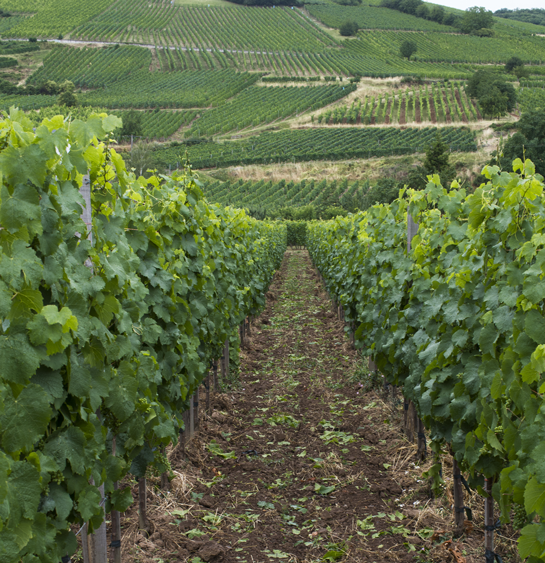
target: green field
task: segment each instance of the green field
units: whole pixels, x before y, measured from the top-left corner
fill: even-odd
[[[205,195],[210,201],[224,205],[248,208],[250,212],[263,214],[284,207],[299,207],[307,205],[319,206],[324,205],[335,205],[342,206],[350,203],[353,199],[367,190],[369,186],[355,182],[349,185],[347,180],[329,182],[325,180],[321,181],[308,180],[299,182],[287,182],[283,180],[278,182],[266,181],[245,181],[241,180],[236,182],[212,182],[205,185],[204,191]]]
[[[359,41],[349,41],[346,49],[363,56],[373,56],[387,60],[398,57],[401,43],[406,40],[414,41],[417,45],[416,57],[418,61],[457,63],[505,63],[511,56],[517,56],[528,63],[543,64],[545,60],[545,37],[519,36],[508,35],[499,37],[483,38],[477,36],[448,34],[433,32],[421,32],[417,33],[386,31],[363,31],[358,34]]]
[[[276,162],[299,162],[317,160],[333,160],[407,154],[423,152],[436,135],[437,129],[430,127],[422,129],[372,128],[317,128],[298,130],[287,130],[276,133],[266,132],[246,140],[220,143],[201,143],[187,148],[189,158],[194,168],[203,168],[229,166],[243,164],[266,164]],[[450,145],[451,150],[467,152],[476,150],[474,134],[465,128],[445,128],[440,130],[444,141]],[[158,150],[154,154],[156,166],[164,168],[176,167],[183,159],[186,147],[182,146]]]
[[[286,8],[263,8],[190,6],[179,7],[166,2],[150,3],[145,0],[119,0],[107,10],[74,31],[71,37],[89,40],[114,41],[188,47],[245,50],[292,50],[311,51],[320,50],[336,44],[331,36],[317,27],[297,11]]]
[[[344,21],[355,21],[361,29],[386,29],[453,32],[453,28],[397,11],[386,8],[365,5],[357,6],[344,6],[336,4],[311,4],[304,6],[311,15],[329,27],[338,29]]]
[[[293,115],[316,109],[332,103],[347,95],[355,89],[355,85],[339,86],[319,86],[265,87],[249,87],[232,101],[208,111],[194,123],[192,129],[187,132],[185,136],[209,136],[243,129],[284,119]]]
[[[320,114],[316,119],[317,123],[323,125],[352,124],[395,124],[404,125],[410,123],[420,123],[424,122],[443,123],[477,121],[480,117],[479,110],[474,102],[467,95],[462,84],[453,82],[446,86],[439,86],[435,84],[422,86],[415,86],[399,93],[388,93],[384,96],[368,96],[354,100],[350,106],[340,106]]]
[[[30,18],[26,19],[17,25],[4,32],[4,36],[17,37],[56,37],[60,34],[67,34],[77,26],[99,14],[114,2],[114,0],[95,0],[91,2],[84,0],[50,0],[43,3],[43,7],[39,8],[37,14]],[[23,8],[14,8],[21,10]]]

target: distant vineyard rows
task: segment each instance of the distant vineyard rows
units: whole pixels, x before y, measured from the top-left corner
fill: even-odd
[[[326,125],[337,124],[400,124],[428,122],[437,123],[466,122],[480,120],[480,112],[474,103],[466,94],[461,83],[451,83],[447,86],[427,85],[418,87],[414,86],[404,92],[377,97],[367,96],[363,99],[354,100],[350,106],[342,106],[322,113],[316,119],[317,123]]]
[[[437,129],[432,127],[420,129],[368,128],[349,129],[345,128],[319,128],[300,130],[287,130],[276,133],[267,132],[247,140],[218,143],[203,143],[187,148],[190,161],[195,168],[202,168],[248,164],[257,164],[279,162],[321,160],[336,160],[348,158],[369,158],[375,156],[398,155],[422,152],[435,137]],[[444,141],[455,151],[476,151],[474,134],[465,128],[442,128],[441,133]],[[183,160],[182,155],[185,149],[176,147],[154,151],[156,165],[165,168],[174,167]]]

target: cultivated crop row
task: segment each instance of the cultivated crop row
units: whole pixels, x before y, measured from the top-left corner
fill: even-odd
[[[516,159],[512,174],[490,166],[483,170],[488,182],[469,196],[466,191],[439,185],[438,175],[425,190],[409,190],[389,206],[377,205],[362,213],[328,222],[315,222],[308,225],[307,246],[314,265],[319,270],[330,297],[338,303],[354,331],[356,344],[374,363],[389,383],[400,387],[407,407],[411,400],[431,437],[436,463],[429,472],[439,489],[441,483],[441,458],[449,451],[455,460],[454,475],[459,475],[454,502],[458,527],[464,529],[464,508],[461,472],[466,473],[469,485],[486,496],[484,526],[486,559],[501,561],[493,542],[495,529],[510,523],[521,534],[517,546],[521,561],[545,562],[545,473],[541,470],[544,446],[545,300],[542,265],[544,260],[544,185],[532,162]]]
[[[218,143],[202,143],[188,148],[188,156],[193,166],[197,168],[278,162],[320,160],[334,160],[354,158],[370,158],[374,156],[399,155],[419,152],[423,152],[436,135],[437,129],[432,127],[419,129],[367,128],[318,128],[298,130],[286,130],[275,133],[267,132],[247,140]],[[455,151],[476,151],[474,134],[465,128],[445,128],[440,130],[444,141]],[[155,151],[154,155],[157,166],[175,168],[183,159],[179,148],[169,148]]]
[[[208,200],[223,205],[230,205],[242,208],[247,208],[254,213],[265,212],[283,207],[299,207],[307,205],[343,205],[346,199],[355,196],[358,192],[367,189],[367,185],[361,186],[356,182],[349,186],[346,179],[340,182],[335,181],[331,182],[310,180],[304,180],[300,182],[287,182],[283,180],[276,182],[262,180],[258,181],[216,182],[205,185],[204,191]]]
[[[94,91],[81,95],[80,100],[82,104],[87,105],[122,109],[127,108],[193,108],[213,106],[233,96],[247,87],[253,84],[261,77],[257,74],[239,73],[227,69],[218,71],[189,71],[165,73],[151,73],[146,70],[135,71],[125,80],[116,82],[105,89]]]
[[[164,138],[170,136],[183,126],[187,125],[198,116],[198,111],[167,111],[156,109],[148,111],[139,111],[142,129],[140,135],[134,137],[134,141],[142,138],[151,140]],[[123,119],[127,112],[88,106],[82,106],[71,108],[64,106],[53,105],[48,107],[42,107],[39,112],[34,111],[27,114],[31,121],[36,125],[40,124],[44,119],[51,119],[56,116],[61,115],[66,117],[70,116],[70,120],[87,120],[94,114],[106,113],[110,115],[114,115]],[[116,139],[119,141],[130,141],[130,137],[122,138],[119,135],[119,131],[116,131]]]
[[[192,128],[187,132],[185,136],[209,136],[247,128],[283,119],[293,115],[325,106],[345,96],[355,89],[354,84],[344,86],[332,86],[252,87],[245,90],[231,101],[223,104],[214,109],[208,111],[194,123]]]
[[[44,65],[31,76],[27,83],[38,85],[48,80],[59,82],[70,80],[77,86],[88,88],[100,88],[126,78],[130,74],[140,69],[148,69],[151,63],[151,54],[149,49],[129,46],[125,47],[109,46],[101,48],[89,48],[77,49],[58,46],[53,48],[44,61]]]
[[[296,50],[307,51],[322,50],[325,46],[335,45],[335,41],[326,33],[295,11],[288,8],[207,7],[175,6],[168,1],[158,2],[149,2],[145,0],[119,0],[109,9],[74,31],[73,36],[83,39],[147,43],[162,46],[206,47],[218,49],[256,50]]]
[[[545,83],[540,87],[524,87],[520,88],[518,95],[519,104],[522,111],[528,111],[532,110],[545,109]]]
[[[388,93],[384,96],[366,96],[362,99],[358,98],[352,102],[351,106],[341,106],[325,112],[317,116],[315,120],[318,124],[330,125],[345,124],[400,124],[428,122],[439,123],[466,122],[479,120],[480,115],[473,101],[467,96],[461,83],[452,82],[445,86],[435,84],[420,86],[414,86],[398,94],[394,93]]]
[[[52,37],[56,38],[60,34],[66,34],[84,22],[98,15],[114,2],[114,0],[95,0],[91,3],[87,0],[55,0],[39,5],[37,13],[32,18],[26,18],[19,24],[3,33],[8,37],[38,37],[43,38]],[[20,12],[21,8],[16,9]]]
[[[20,54],[21,53],[32,52],[40,50],[40,46],[38,44],[29,42],[9,41],[0,41],[0,55]],[[0,18],[0,27],[4,19],[17,19],[12,16],[11,18]],[[0,34],[1,32],[1,26],[0,28]]]
[[[5,194],[0,201],[0,231],[1,351],[0,398],[3,406],[0,476],[4,498],[2,517],[2,563],[69,561],[78,547],[77,532],[96,532],[108,513],[124,512],[133,501],[130,487],[123,480],[128,473],[144,482],[148,469],[166,473],[170,467],[163,450],[178,440],[190,399],[207,377],[212,363],[221,357],[225,345],[248,316],[259,314],[265,305],[265,295],[286,249],[286,226],[256,221],[241,211],[208,204],[191,175],[137,179],[116,152],[97,141],[120,125],[117,118],[95,116],[67,127],[60,117],[35,129],[22,112],[16,112],[0,124],[5,140],[1,150],[0,169]],[[89,170],[92,197],[86,203],[82,196],[82,175]],[[120,530],[112,529],[112,548],[121,543]],[[106,562],[107,548],[104,542],[102,552],[94,551]],[[83,204],[89,215],[81,217]]]
[[[434,32],[361,31],[358,35],[358,41],[349,41],[346,48],[365,56],[377,57],[388,61],[400,58],[400,45],[406,40],[414,41],[417,45],[417,51],[416,56],[419,61],[461,63],[505,63],[509,58],[516,56],[527,62],[541,64],[545,59],[545,42],[542,37],[505,35],[500,37],[483,38],[471,35],[449,34]]]
[[[357,23],[360,29],[373,29],[406,30],[452,32],[453,28],[431,21],[398,11],[380,7],[363,5],[359,6],[344,6],[337,4],[309,4],[304,7],[310,14],[331,28],[339,28],[345,21],[353,21]]]

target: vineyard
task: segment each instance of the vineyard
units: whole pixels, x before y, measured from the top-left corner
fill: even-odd
[[[217,143],[201,143],[187,148],[188,157],[195,168],[203,168],[229,166],[244,164],[264,164],[276,162],[299,162],[315,160],[333,160],[409,154],[422,152],[436,136],[437,129],[430,127],[421,129],[369,128],[350,129],[346,128],[318,128],[298,130],[287,130],[276,133],[266,132],[246,140]],[[460,151],[469,152],[477,150],[474,134],[465,128],[447,128],[440,129],[443,140],[448,143],[452,151]],[[164,169],[170,167],[177,168],[183,160],[185,148],[174,147],[165,149],[159,149],[154,152],[154,160],[157,166]]]
[[[249,9],[242,7],[177,7],[166,1],[150,3],[144,0],[119,0],[107,10],[89,22],[74,30],[70,37],[88,40],[130,42],[166,46],[243,50],[302,51],[317,51],[336,44],[332,37],[294,10],[282,7]]]
[[[519,94],[519,100],[521,111],[528,111],[541,109],[545,109],[545,83],[541,83],[540,87],[528,87],[526,86],[520,89]]]
[[[452,32],[453,28],[438,23],[386,8],[375,6],[344,6],[336,4],[309,4],[304,7],[312,16],[331,28],[339,28],[344,21],[353,21],[357,23],[360,29],[390,29],[420,31],[435,31]]]
[[[254,83],[260,78],[259,74],[240,73],[226,69],[219,71],[189,71],[166,73],[151,73],[146,70],[136,71],[126,78],[115,83],[103,90],[91,91],[81,96],[81,103],[84,105],[122,109],[129,108],[200,108],[216,105],[232,97]]]
[[[369,186],[355,182],[348,186],[348,180],[328,182],[324,180],[320,182],[312,180],[297,182],[288,182],[284,180],[274,183],[270,181],[246,181],[240,180],[236,182],[216,182],[205,185],[204,192],[208,200],[222,205],[246,208],[255,213],[261,209],[262,213],[284,207],[300,207],[308,205],[320,206],[324,205],[335,206],[342,206],[351,203],[353,198],[360,194],[364,195]]]
[[[345,49],[358,53],[362,56],[370,56],[388,60],[399,57],[399,47],[404,40],[414,41],[417,45],[417,60],[432,62],[470,63],[486,64],[491,63],[504,63],[511,57],[516,56],[529,63],[542,64],[545,60],[545,38],[537,36],[505,36],[488,38],[432,32],[425,32],[363,31],[358,34],[359,41],[349,41]]]
[[[437,85],[436,83],[414,86],[397,95],[394,93],[383,96],[367,96],[355,99],[350,106],[342,106],[323,112],[317,116],[316,123],[324,125],[353,124],[400,124],[429,122],[434,123],[445,123],[477,121],[480,117],[480,112],[474,101],[467,96],[461,83],[452,82],[447,86]]]
[[[332,103],[348,94],[356,88],[353,84],[348,86],[270,87],[252,87],[245,90],[232,101],[223,104],[218,107],[208,111],[186,132],[186,136],[210,136],[225,133],[279,120],[310,110],[314,110]]]
[[[115,1],[113,0],[96,0],[90,3],[86,0],[48,0],[42,3],[29,3],[30,5],[34,4],[38,11],[32,18],[25,18],[24,21],[4,32],[4,36],[13,37],[44,37],[56,37],[60,34],[68,33],[77,26],[100,13]],[[22,10],[24,6],[13,8],[18,11]],[[12,4],[11,0],[6,7]]]
[[[140,112],[142,130],[141,134],[132,140],[137,140],[141,137],[149,140],[162,138],[163,139],[173,134],[182,127],[187,125],[193,121],[197,116],[199,112],[195,111],[164,111],[157,109]],[[30,119],[36,127],[45,119],[52,119],[56,116],[63,115],[66,119],[69,115],[71,119],[86,121],[94,114],[106,113],[123,119],[126,112],[122,111],[113,111],[103,108],[83,106],[75,108],[68,108],[64,106],[53,105],[48,107],[42,107],[39,111],[34,111],[27,114]],[[115,136],[118,141],[130,141],[130,137],[124,138],[120,136],[119,131],[115,131]]]
[[[38,85],[49,80],[59,82],[70,80],[77,86],[87,88],[100,88],[126,78],[128,74],[132,73],[141,69],[149,69],[151,62],[151,52],[147,49],[136,47],[125,47],[109,46],[101,48],[87,48],[77,49],[55,46],[45,59],[42,67],[27,80],[29,84]]]

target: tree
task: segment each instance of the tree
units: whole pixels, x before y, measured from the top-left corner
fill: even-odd
[[[455,169],[450,163],[450,148],[448,144],[444,142],[438,130],[434,141],[426,148],[426,156],[421,166],[419,166],[409,174],[407,185],[415,189],[424,189],[427,183],[427,175],[439,174],[443,186],[448,186],[455,177]]]
[[[356,22],[347,20],[340,26],[339,30],[341,35],[344,36],[354,36],[357,32],[359,28],[358,24]]]
[[[430,17],[430,12],[428,8],[425,4],[421,4],[416,10],[415,15],[420,18],[427,19],[431,18]]]
[[[403,12],[408,14],[415,15],[417,10],[419,6],[423,4],[422,0],[402,0],[399,5],[399,10]]]
[[[508,102],[507,96],[500,91],[497,87],[491,87],[486,93],[486,94],[479,99],[479,105],[481,110],[485,117],[498,118],[505,114],[507,112]]]
[[[136,170],[136,174],[142,175],[149,169],[154,167],[154,156],[150,144],[143,142],[139,142],[134,145],[129,158],[130,166]]]
[[[39,87],[39,91],[41,94],[50,95],[55,95],[59,93],[59,89],[57,83],[51,80],[47,80],[46,82],[42,83]]]
[[[417,45],[414,41],[408,40],[404,40],[400,47],[400,52],[401,56],[410,60],[411,56],[417,51]]]
[[[460,25],[461,32],[468,34],[481,29],[492,28],[494,21],[492,12],[487,10],[483,7],[473,7],[466,10],[461,20]]]
[[[58,105],[62,106],[71,107],[75,107],[78,105],[78,101],[77,97],[74,92],[75,88],[74,84],[70,81],[66,80],[58,86],[59,95],[57,101]]]
[[[142,112],[131,110],[123,114],[122,121],[123,125],[119,133],[122,136],[136,136],[138,137],[143,135],[142,116]]]
[[[524,66],[524,62],[519,57],[515,56],[514,56],[509,59],[505,65],[505,72],[510,73],[514,72],[516,68]]]
[[[524,113],[516,126],[518,130],[506,143],[503,149],[503,156],[497,157],[503,169],[511,172],[512,162],[517,158],[533,160],[537,172],[545,177],[545,109],[540,109]]]
[[[516,105],[517,97],[513,85],[505,81],[496,72],[489,70],[479,70],[469,79],[466,89],[467,94],[471,97],[477,99],[482,110],[487,116],[498,117],[513,110]]]
[[[460,18],[453,13],[449,12],[444,14],[443,20],[441,23],[444,25],[454,27],[458,27],[459,22]]]
[[[429,19],[438,23],[442,23],[445,16],[445,11],[443,7],[435,5],[431,10],[429,17]]]

